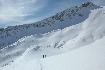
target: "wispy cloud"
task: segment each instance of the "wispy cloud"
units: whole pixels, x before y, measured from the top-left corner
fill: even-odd
[[[34,14],[35,16],[35,12],[39,11],[43,6],[44,8],[45,2],[43,2],[39,4],[39,1],[41,0],[0,0],[0,21],[5,22],[18,22],[16,23],[20,22],[19,23],[24,21],[25,18],[29,16]]]
[[[96,4],[101,5],[105,5],[105,0],[0,0],[0,26],[2,27],[6,26],[17,25],[29,23],[37,21],[53,15],[60,11],[65,9],[68,8],[72,7],[73,6],[78,5],[86,1],[91,1],[95,3]]]

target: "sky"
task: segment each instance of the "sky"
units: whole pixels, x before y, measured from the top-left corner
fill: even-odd
[[[71,7],[78,5],[87,1],[90,1],[88,0],[0,0],[0,27],[4,27],[18,25],[27,24],[39,21],[55,14],[58,12]],[[96,4],[101,5],[105,5],[105,0],[91,0]]]

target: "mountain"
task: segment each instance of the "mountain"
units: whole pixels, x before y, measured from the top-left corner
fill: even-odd
[[[69,70],[105,70],[105,42],[104,44],[105,40],[105,7],[100,8],[96,9],[95,9],[91,11],[88,18],[82,22],[68,27],[63,28],[65,29],[60,29],[49,32],[44,34],[27,36],[20,39],[16,42],[9,46],[1,50],[0,51],[0,67],[1,65],[0,70],[66,70],[64,69]],[[43,57],[43,55],[46,55],[46,57]]]
[[[4,29],[5,28],[1,28],[0,31],[0,49],[1,49],[7,46],[12,44],[13,43],[14,43],[19,40],[19,39],[23,37],[32,35],[36,34],[40,34],[38,35],[42,34],[53,31],[53,30],[62,29],[66,27],[68,27],[82,22],[86,19],[88,18],[90,11],[94,9],[99,8],[99,6],[97,6],[94,4],[90,2],[86,2],[88,3],[85,3],[80,6],[76,6],[69,9],[63,10],[65,11],[60,12],[53,16],[38,22],[30,24],[26,24],[17,26],[11,26]]]

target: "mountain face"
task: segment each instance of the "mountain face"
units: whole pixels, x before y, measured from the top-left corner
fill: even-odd
[[[101,70],[105,70],[105,30],[105,7],[101,7],[103,8],[98,8],[91,11],[85,21],[84,19],[83,22],[78,23],[71,26],[67,26],[63,28],[46,33],[42,34],[37,34],[29,36],[26,36],[20,39],[16,42],[0,50],[0,70],[66,70]],[[87,12],[89,10],[90,12],[90,5],[88,9],[86,7],[80,12],[85,11],[83,13]],[[67,18],[66,17],[64,25],[65,24],[70,23],[66,21]],[[75,16],[75,19],[71,19],[74,20],[76,20],[72,22],[75,22],[77,20]],[[84,6],[85,4],[83,4],[83,8]],[[58,24],[61,24],[59,23],[55,22]],[[60,19],[59,22],[61,22]],[[32,25],[31,23],[30,25]],[[88,2],[87,4],[88,5]]]
[[[16,26],[11,26],[4,29],[5,28],[1,28],[0,31],[0,49],[1,49],[11,44],[16,42],[17,41],[21,38],[25,36],[31,36],[29,35],[40,34],[38,35],[42,34],[53,31],[53,30],[62,29],[66,27],[68,27],[79,23],[84,21],[84,20],[88,18],[90,11],[94,9],[99,8],[99,6],[97,6],[90,2],[86,2],[88,3],[85,3],[80,6],[76,6],[69,9],[63,10],[65,11],[60,12],[53,16],[38,22],[31,24],[27,24]]]

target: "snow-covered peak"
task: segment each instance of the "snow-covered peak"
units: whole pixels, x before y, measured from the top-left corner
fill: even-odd
[[[70,69],[74,70],[78,68],[80,70],[101,70],[99,69],[104,70],[105,68],[105,62],[104,64],[105,59],[104,55],[105,51],[105,42],[104,44],[105,38],[105,23],[104,25],[105,19],[105,7],[97,9],[96,9],[92,11],[91,12],[88,18],[84,21],[78,24],[67,27],[63,29],[56,30],[51,32],[39,35],[33,35],[26,37],[22,38],[12,45],[5,48],[0,51],[1,52],[0,56],[1,58],[0,62],[1,67],[3,64],[10,62],[11,61],[13,62],[9,64],[6,66],[4,65],[4,67],[0,69],[3,70],[22,70],[22,67],[27,70],[31,70],[35,69],[40,70],[46,69],[44,70],[60,70],[58,69],[65,70],[66,67],[68,69],[66,70],[70,70]],[[17,58],[13,63],[14,58],[16,58],[17,56]],[[43,57],[43,55],[46,55],[46,57]],[[78,48],[80,49],[75,49]],[[66,52],[68,53],[63,53]],[[49,57],[52,56],[54,57]],[[57,65],[56,63],[57,61]],[[76,64],[76,68],[75,66]],[[80,48],[81,47],[83,48]],[[21,57],[18,57],[19,56]],[[60,59],[62,60],[59,60]]]
[[[97,6],[90,2],[86,2],[88,3],[85,3],[80,6],[76,6],[69,9],[63,10],[65,11],[60,12],[53,16],[38,22],[31,24],[27,24],[16,26],[11,26],[4,29],[0,29],[0,49],[5,47],[17,41],[21,38],[25,36],[28,36],[36,34],[42,34],[53,31],[53,30],[62,29],[66,27],[68,27],[79,23],[83,21],[88,18],[90,11],[94,9],[99,8],[99,6]]]

